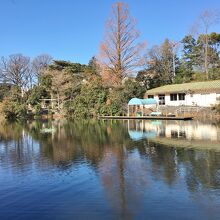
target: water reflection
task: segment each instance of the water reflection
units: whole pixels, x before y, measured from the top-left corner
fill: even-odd
[[[197,122],[171,121],[172,122],[150,121],[75,121],[71,122],[61,121],[41,122],[35,121],[24,124],[12,124],[0,125],[0,184],[8,177],[8,187],[15,188],[15,182],[10,180],[9,173],[18,173],[25,178],[28,172],[30,176],[37,173],[41,173],[45,170],[52,173],[63,172],[67,175],[73,175],[88,179],[80,185],[75,178],[67,179],[73,184],[75,190],[81,190],[85,193],[81,206],[90,198],[91,202],[87,208],[88,213],[93,212],[99,207],[107,206],[108,213],[111,213],[110,218],[118,217],[124,219],[143,218],[147,213],[150,218],[175,217],[179,215],[192,218],[202,218],[208,213],[212,205],[212,215],[220,217],[220,197],[220,154],[217,149],[220,142],[220,128],[214,125]],[[93,191],[97,193],[97,187],[102,198],[100,203],[95,206],[92,202],[94,198]],[[60,196],[62,201],[73,203],[74,198],[68,198],[61,193]],[[96,178],[96,186],[91,188],[91,178]],[[46,194],[47,187],[41,184],[42,189]],[[72,206],[72,211],[68,211],[68,215],[73,214],[75,210]],[[61,192],[64,192],[64,185],[59,185]],[[48,216],[52,215],[48,209]],[[101,220],[104,216],[98,216]],[[8,208],[13,209],[9,204]],[[1,189],[0,193],[5,193]],[[187,215],[184,210],[188,211]]]
[[[151,139],[155,141],[159,141],[162,143],[176,146],[178,145],[182,147],[186,146],[190,147],[212,147],[216,149],[216,150],[220,150],[220,127],[216,125],[207,123],[202,123],[198,121],[145,121],[143,120],[138,122],[136,121],[128,121],[128,130],[130,137],[134,140],[138,140],[146,138]]]

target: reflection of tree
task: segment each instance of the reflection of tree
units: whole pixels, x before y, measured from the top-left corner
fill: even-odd
[[[42,152],[46,157],[51,159],[55,163],[68,164],[72,161],[81,159],[92,165],[96,167],[102,158],[104,148],[102,147],[106,144],[111,144],[120,142],[122,143],[121,137],[127,136],[125,129],[121,129],[118,122],[108,124],[100,121],[73,121],[67,123],[63,121],[54,122],[45,124],[40,124],[37,122],[32,123],[29,127],[28,131],[32,136],[35,139],[40,143]],[[40,132],[43,127],[52,127],[55,131],[54,135],[48,134],[44,134]]]
[[[195,191],[199,189],[198,187],[199,185],[206,188],[219,188],[220,186],[219,172],[220,170],[220,163],[219,159],[220,153],[215,151],[207,150],[202,151],[198,150],[191,150],[187,151],[179,149],[178,152],[180,164],[183,164],[185,169],[186,175],[186,180],[188,187],[190,191]]]
[[[2,142],[6,142],[14,140],[19,140],[21,138],[22,134],[23,126],[22,124],[14,123],[9,123],[1,124],[0,122],[0,139]]]
[[[163,177],[164,181],[166,181],[167,184],[171,185],[175,182],[177,175],[177,170],[175,158],[175,149],[171,148],[167,148],[158,144],[152,143],[151,142],[148,148],[150,148],[149,153],[150,158],[151,156],[152,168],[152,174],[156,176],[155,177],[159,178]]]
[[[185,176],[185,180],[188,187],[191,191],[199,190],[198,186],[200,185],[206,188],[215,188],[220,186],[220,181],[218,176],[220,171],[220,164],[219,157],[220,153],[210,150],[203,150],[189,149],[189,150],[178,148],[173,148],[151,143],[147,153],[151,160],[152,164],[152,173],[155,177],[159,178],[163,177],[167,184],[173,184],[180,172],[180,167],[184,167],[183,171]],[[155,145],[155,147],[152,146]]]
[[[101,178],[103,185],[105,188],[106,195],[108,198],[115,211],[119,214],[122,219],[132,219],[133,217],[132,213],[136,213],[135,212],[141,204],[144,197],[144,192],[148,182],[147,167],[145,161],[141,159],[140,154],[136,151],[131,151],[122,144],[115,144],[111,145],[104,145],[104,155],[102,161],[100,162],[98,172]]]
[[[0,125],[0,163],[10,164],[13,169],[22,169],[33,164],[39,169],[52,165],[67,169],[73,165],[79,163],[83,163],[96,171],[104,187],[107,196],[110,202],[123,218],[126,212],[126,218],[132,218],[132,214],[137,206],[141,204],[146,188],[150,183],[149,179],[163,182],[164,184],[172,187],[179,179],[180,174],[184,179],[189,191],[193,193],[202,189],[215,189],[220,187],[220,178],[219,180],[220,167],[219,152],[215,152],[211,150],[202,150],[168,147],[145,139],[135,142],[130,139],[128,134],[126,122],[112,121],[77,121],[67,122],[63,121],[43,122],[34,121],[27,124],[21,124],[17,123]],[[43,127],[56,129],[53,134],[40,132]]]
[[[0,127],[0,161],[9,165],[14,169],[24,169],[32,163],[32,159],[35,153],[36,153],[33,147],[33,141],[31,137],[25,132],[25,125],[23,124],[24,125],[17,123],[8,123],[6,124],[1,124]]]

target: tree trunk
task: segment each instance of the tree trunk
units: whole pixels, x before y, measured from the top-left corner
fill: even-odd
[[[117,66],[117,78],[121,78],[118,76],[121,76],[121,26],[120,22],[121,20],[120,15],[121,17],[120,12],[120,8],[118,4],[117,7],[117,27],[118,25],[117,30],[118,28],[117,33],[117,59],[118,57]]]
[[[204,66],[205,64],[205,69],[206,79],[208,80],[209,79],[208,66],[208,36],[207,29],[206,29],[205,44],[205,62]]]

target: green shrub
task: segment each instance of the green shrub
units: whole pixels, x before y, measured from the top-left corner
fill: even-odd
[[[41,105],[40,104],[36,104],[34,108],[35,114],[35,115],[39,116],[41,113]]]
[[[30,89],[29,94],[28,98],[27,103],[33,105],[31,106],[38,105],[40,101],[40,99],[44,98],[48,98],[49,96],[49,95],[45,88],[40,86],[36,86],[31,90]]]
[[[27,111],[26,104],[20,103],[14,101],[8,100],[4,100],[3,103],[2,110],[6,118],[10,120],[17,119],[23,119],[27,117]]]
[[[142,98],[145,91],[145,89],[137,82],[130,80],[125,81],[124,85],[120,87],[116,88],[107,88],[103,87],[101,82],[99,80],[95,80],[87,84],[82,86],[80,93],[73,101],[66,102],[65,107],[67,117],[82,118],[96,117],[99,115],[112,115],[117,116],[126,114],[127,110],[127,104],[129,100],[134,97],[138,97]]]

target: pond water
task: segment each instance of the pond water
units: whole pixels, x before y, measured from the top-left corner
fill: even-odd
[[[78,121],[68,122],[64,121],[43,122],[35,121],[23,124],[19,123],[0,124],[0,219],[118,219],[220,219],[220,125],[193,121]]]

